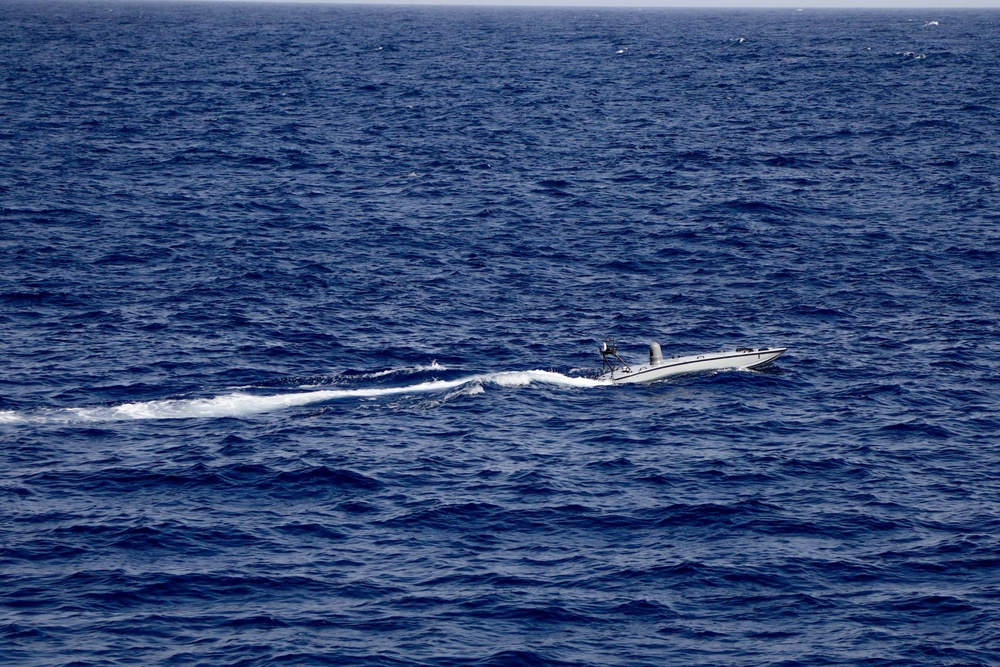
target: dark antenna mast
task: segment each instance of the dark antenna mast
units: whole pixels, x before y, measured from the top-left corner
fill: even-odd
[[[600,347],[600,352],[602,356],[602,373],[611,372],[620,369],[625,372],[632,372],[628,365],[617,353],[617,346],[614,337],[607,337]]]

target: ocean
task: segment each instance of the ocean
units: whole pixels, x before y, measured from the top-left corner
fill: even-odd
[[[387,667],[939,666],[1000,665],[1000,194],[1000,11],[558,9],[9,0],[0,4],[0,655],[3,665],[357,665]],[[750,346],[789,348],[768,368],[697,373],[639,386],[601,382],[599,344],[610,335],[625,358],[640,363],[655,340],[669,357]]]

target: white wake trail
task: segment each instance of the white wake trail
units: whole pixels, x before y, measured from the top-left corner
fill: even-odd
[[[189,399],[168,399],[125,403],[113,406],[107,406],[29,411],[0,411],[0,424],[33,423],[78,423],[143,420],[240,417],[298,407],[340,399],[373,398],[396,395],[440,392],[471,384],[493,384],[504,387],[518,387],[537,383],[579,388],[602,386],[609,383],[593,379],[573,377],[550,371],[532,370],[502,372],[478,375],[450,381],[436,380],[407,386],[395,387],[320,390],[262,396],[239,391],[209,398]]]

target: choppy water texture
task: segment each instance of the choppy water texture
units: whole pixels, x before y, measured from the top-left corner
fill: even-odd
[[[999,250],[1000,13],[564,10],[182,4],[0,3],[0,647],[4,664],[652,666],[675,665],[1000,665]],[[761,345],[787,346],[790,352],[769,370],[720,372],[635,387],[597,382],[597,343],[609,334],[636,361],[654,339],[671,355]]]

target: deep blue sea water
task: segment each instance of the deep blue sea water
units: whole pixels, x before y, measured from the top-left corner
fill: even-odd
[[[0,3],[0,661],[5,665],[372,665],[383,666],[1000,665],[1000,278],[1000,12],[939,10],[842,12],[451,8],[214,4],[30,3]],[[597,383],[598,343],[610,334],[635,361],[655,339],[668,355],[772,344],[790,351],[765,371],[721,371],[635,387]]]

